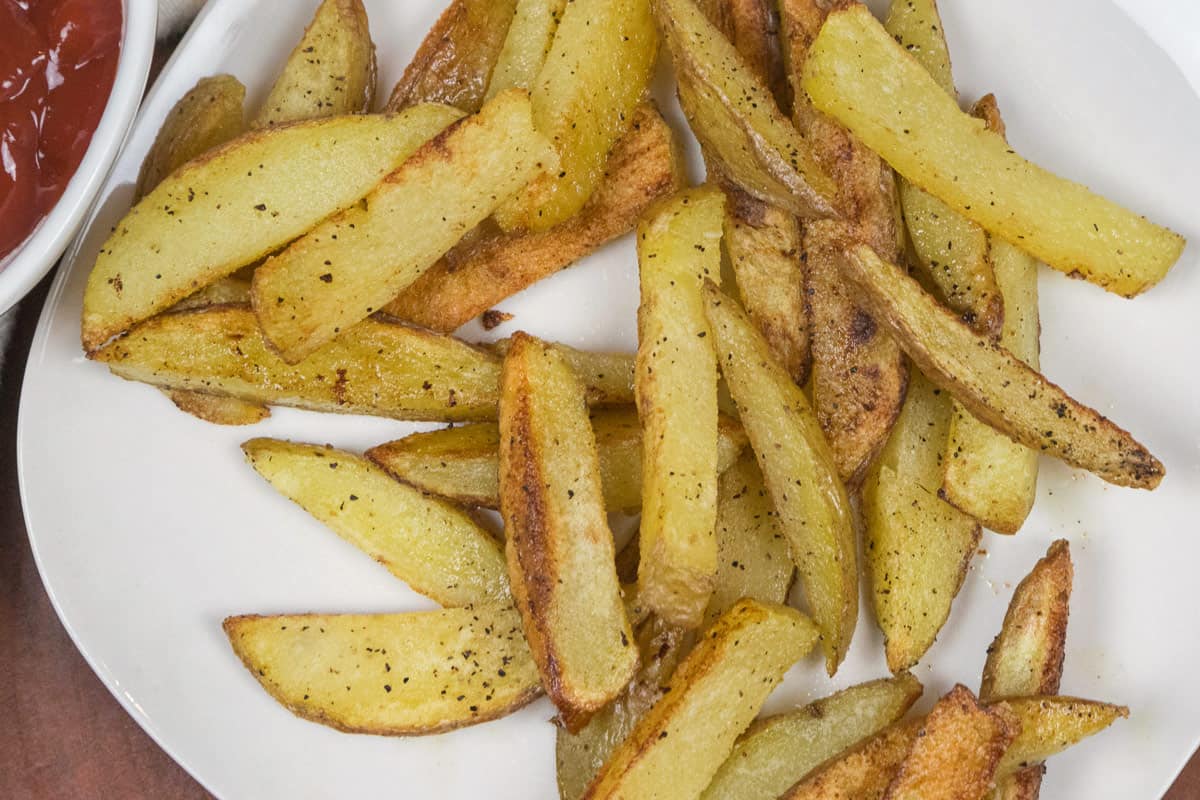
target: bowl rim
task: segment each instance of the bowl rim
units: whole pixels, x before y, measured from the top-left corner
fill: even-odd
[[[120,53],[112,89],[103,113],[83,158],[60,198],[24,241],[0,260],[0,315],[6,312],[32,290],[57,262],[81,225],[123,146],[143,96],[154,50],[158,8],[156,0],[122,0],[123,22]]]

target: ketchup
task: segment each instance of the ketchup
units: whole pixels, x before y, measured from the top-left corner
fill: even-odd
[[[121,0],[0,0],[0,259],[19,246],[55,204],[82,160],[103,112],[114,81],[120,45],[122,22]]]

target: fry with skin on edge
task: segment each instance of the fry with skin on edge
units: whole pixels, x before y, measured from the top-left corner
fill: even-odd
[[[1116,485],[1153,490],[1166,472],[1161,462],[1129,434],[1092,409],[1082,405],[998,344],[977,335],[924,291],[897,266],[883,261],[867,246],[850,246],[842,263],[847,280],[857,286],[878,320],[891,331],[918,367],[936,386],[948,392],[976,417],[1028,447],[1056,457]]]
[[[531,89],[547,57],[567,0],[517,0],[515,12],[493,69],[485,98],[490,99],[506,89],[515,88]]]
[[[848,495],[835,469],[833,458],[808,401],[781,366],[773,361],[767,344],[742,310],[710,281],[705,284],[706,311],[715,339],[719,366],[737,407],[747,436],[756,455],[782,529],[789,543],[813,620],[821,632],[821,642],[830,676],[835,673],[845,654],[856,626],[858,611],[857,551]]]
[[[513,597],[544,686],[569,731],[578,731],[590,717],[621,692],[638,668],[638,654],[622,600],[615,569],[613,536],[606,520],[595,441],[584,400],[584,390],[563,355],[525,333],[515,335],[502,369],[499,416],[499,474],[500,506],[505,525],[507,563]]]

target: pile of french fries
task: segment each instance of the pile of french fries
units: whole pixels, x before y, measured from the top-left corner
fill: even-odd
[[[161,388],[180,409],[216,424],[254,424],[277,406],[463,424],[382,444],[361,455],[324,446],[253,438],[243,451],[261,477],[442,610],[403,614],[231,616],[224,625],[233,649],[267,691],[296,715],[352,733],[431,734],[504,716],[544,693],[558,709],[558,781],[562,798],[1036,798],[1045,759],[1128,715],[1122,707],[1059,695],[1072,574],[1068,544],[1058,541],[1017,588],[976,694],[957,685],[925,715],[903,718],[924,690],[912,674],[946,622],[984,529],[1016,534],[1034,503],[1040,452],[1120,486],[1154,489],[1165,468],[1131,435],[1039,374],[1038,261],[1130,298],[1158,282],[1181,255],[1183,238],[1025,160],[1009,147],[994,96],[961,110],[935,0],[896,0],[883,24],[860,3],[802,0],[451,0],[380,113],[375,113],[376,56],[362,0],[324,0],[257,114],[245,122],[243,85],[227,74],[204,79],[174,106],[143,166],[136,203],[101,249],[84,293],[83,349],[119,376]],[[520,332],[493,346],[473,346],[451,334],[504,299],[635,230],[641,289],[637,355],[582,352]],[[756,720],[764,701],[792,665],[817,648],[833,676],[857,628],[860,572],[867,582],[893,677],[856,686],[792,712]],[[673,68],[680,102],[707,164],[707,183],[689,187],[672,130],[647,94],[660,49]],[[641,514],[637,537],[618,549],[608,513]],[[501,512],[502,539],[481,524],[478,508]],[[785,604],[798,576],[805,613]]]

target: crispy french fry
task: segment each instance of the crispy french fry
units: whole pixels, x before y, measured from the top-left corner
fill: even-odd
[[[609,758],[584,795],[589,800],[654,797],[663,799],[697,797],[730,752],[738,735],[750,724],[768,694],[782,678],[783,674],[814,645],[819,635],[809,620],[798,612],[785,606],[743,600],[730,609],[711,627],[671,677],[666,692]]]
[[[643,99],[657,57],[657,36],[650,10],[650,0],[573,0],[566,6],[549,52],[531,90],[535,125],[554,142],[560,162],[550,165],[523,190],[497,210],[496,219],[505,231],[525,228],[536,231],[547,230],[578,214],[602,180],[608,155],[619,138],[628,131],[634,109]]]
[[[492,73],[486,96],[488,100],[506,89],[515,88],[531,89],[546,60],[559,22],[567,4],[567,0],[517,0],[515,13]]]
[[[863,486],[862,501],[865,529],[864,559],[876,618],[884,637],[888,667],[894,672],[910,668],[922,658],[949,617],[951,605],[961,587],[981,537],[980,524],[940,499],[936,493],[942,477],[944,444],[951,419],[951,399],[913,369],[905,404],[888,442]]]
[[[638,316],[637,403],[643,431],[643,512],[640,531],[639,596],[653,611],[674,624],[690,628],[699,625],[712,591],[717,565],[717,549],[714,531],[717,509],[717,364],[700,288],[706,277],[719,279],[721,230],[724,196],[713,188],[687,190],[658,205],[637,229],[641,298]]]
[[[654,0],[657,21],[670,48],[679,84],[679,97],[692,129],[712,161],[719,163],[724,177],[755,197],[803,217],[827,217],[835,214],[836,188],[833,180],[813,157],[807,141],[780,112],[768,90],[730,43],[690,0]]]
[[[297,363],[389,302],[538,171],[555,160],[549,141],[534,129],[527,93],[513,89],[489,101],[477,115],[461,121],[425,144],[365,198],[365,207],[352,207],[327,220],[256,269],[251,292],[256,315],[267,338],[288,363]]]
[[[396,481],[362,457],[330,447],[259,438],[245,442],[242,447],[249,464],[278,491],[302,507],[344,539],[365,552],[416,591],[448,607],[510,602],[504,557],[499,544],[461,509]]]
[[[875,735],[901,717],[922,694],[922,685],[908,673],[893,678],[869,682],[849,688],[792,712],[765,718],[755,723],[738,742],[700,800],[775,800],[809,772],[847,749]]]
[[[706,311],[716,339],[718,362],[740,413],[741,420],[760,465],[782,529],[790,547],[814,621],[821,631],[828,672],[832,675],[844,657],[856,624],[858,612],[857,560],[849,500],[815,416],[804,395],[780,366],[772,360],[767,344],[743,312],[711,283],[706,284]]]
[[[847,279],[858,287],[879,321],[889,329],[923,373],[938,387],[951,393],[974,416],[1026,446],[1054,456],[1117,485],[1151,489],[1157,486],[1166,470],[1147,449],[1106,418],[1078,402],[998,344],[976,334],[927,294],[897,266],[883,261],[867,246],[850,247],[842,263]]]
[[[490,508],[499,508],[497,460],[499,433],[496,425],[487,422],[419,433],[372,448],[365,455],[397,479],[425,491],[443,496],[462,504]],[[635,410],[616,408],[594,412],[591,419],[598,450],[605,509],[611,512],[636,513],[642,506],[642,433]],[[718,433],[718,470],[722,473],[734,464],[747,441],[739,424],[725,417],[720,417]]]
[[[452,0],[428,33],[390,96],[386,109],[394,112],[421,103],[442,103],[456,107],[466,113],[475,113],[482,106],[493,69],[505,41],[508,29],[514,18],[516,0]]]
[[[297,121],[337,115],[370,112],[374,100],[376,84],[376,67],[375,48],[371,39],[367,14],[361,0],[323,0],[301,39],[289,56],[256,117],[251,124],[251,128],[262,128]]]
[[[495,606],[401,614],[237,616],[224,620],[224,630],[232,646],[252,675],[277,701],[298,716],[346,732],[386,735],[421,735],[437,733],[502,717],[527,704],[542,692],[537,672],[521,631],[519,616],[511,607]]]
[[[176,171],[138,202],[116,227],[97,257],[84,294],[82,336],[85,351],[94,351],[113,336],[178,302],[202,287],[271,252],[301,234],[326,217],[359,201],[379,180],[459,115],[453,109],[425,104],[393,117],[365,115],[330,118],[249,133]],[[296,191],[296,186],[321,186],[320,192]]]
[[[579,214],[544,232],[491,233],[463,241],[382,309],[392,316],[442,332],[452,332],[506,298],[568,266],[609,241],[633,229],[638,219],[655,201],[682,187],[683,174],[670,128],[651,102],[636,107],[630,130],[618,140],[607,163],[603,179]]]
[[[956,402],[947,447],[947,456],[941,494],[946,500],[983,523],[986,527],[1001,533],[1015,534],[1025,521],[1036,499],[1038,460],[1036,452],[1015,442],[976,419]],[[992,260],[996,281],[1004,301],[1004,323],[1000,333],[1000,343],[1014,355],[1035,370],[1039,368],[1040,334],[1037,263],[1032,257],[1002,239],[992,243]],[[990,129],[1003,134],[1004,127],[994,96],[988,95],[977,104],[975,113],[987,120]]]
[[[804,68],[804,87],[818,109],[838,119],[908,179],[938,197],[958,212],[1058,270],[1083,277],[1123,296],[1134,296],[1158,282],[1177,261],[1186,243],[1183,238],[1084,188],[1036,166],[1017,155],[1000,135],[984,130],[984,124],[965,113],[862,5],[832,11],[812,48]]]
[[[542,682],[568,730],[578,731],[591,716],[621,692],[638,668],[638,654],[622,600],[615,568],[613,538],[605,517],[596,444],[584,402],[584,389],[565,358],[556,350],[521,332],[513,340],[502,369],[499,421],[499,475],[500,505],[505,524],[507,561],[514,599]]]

